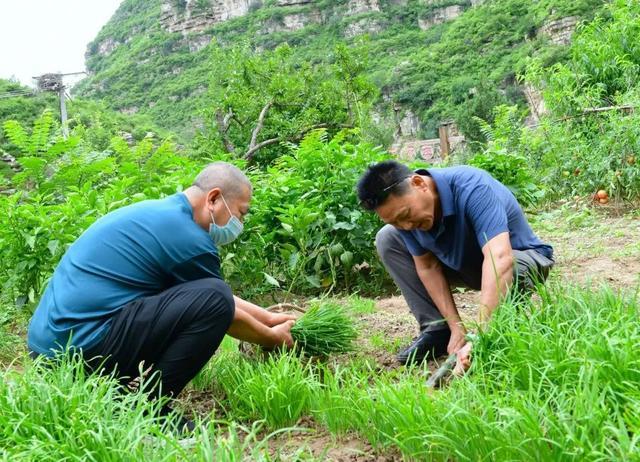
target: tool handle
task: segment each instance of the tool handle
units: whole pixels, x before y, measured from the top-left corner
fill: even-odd
[[[267,311],[297,311],[303,313],[307,312],[306,311],[305,309],[295,304],[289,303],[277,303],[279,304],[272,305],[266,308]]]
[[[448,356],[444,363],[431,375],[427,381],[427,387],[432,388],[436,388],[440,384],[442,380],[449,376],[452,372],[456,364],[457,356],[455,353]]]

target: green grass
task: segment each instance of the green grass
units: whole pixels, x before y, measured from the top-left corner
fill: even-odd
[[[362,297],[358,295],[352,295],[343,301],[347,310],[353,314],[371,314],[377,311],[376,307],[375,300],[367,298]]]
[[[433,393],[426,389],[427,368],[380,371],[372,361],[342,357],[315,363],[292,352],[272,355],[262,360],[242,358],[231,341],[203,372],[198,388],[210,390],[224,409],[229,424],[209,423],[200,429],[191,448],[181,447],[174,436],[165,433],[151,415],[152,406],[143,394],[120,394],[113,380],[83,375],[71,360],[51,369],[27,362],[24,371],[2,371],[0,385],[0,458],[7,460],[244,460],[269,460],[265,430],[276,431],[299,425],[305,415],[334,435],[354,433],[380,450],[399,450],[407,459],[445,461],[519,460],[583,461],[640,460],[640,327],[637,295],[616,293],[609,289],[589,290],[559,286],[542,292],[537,301],[509,301],[498,309],[489,331],[481,335],[474,349],[474,361],[470,374]],[[295,454],[281,454],[282,460],[307,460],[310,452],[303,448]]]
[[[151,403],[143,393],[122,393],[116,382],[110,378],[84,374],[79,362],[72,358],[67,358],[50,368],[41,361],[27,362],[23,371],[7,369],[0,373],[0,460],[27,461],[93,460],[98,461],[180,461],[189,460],[225,462],[251,460],[262,461],[293,460],[269,454],[268,443],[271,438],[290,429],[279,429],[276,433],[265,434],[263,423],[259,421],[246,426],[230,423],[212,421],[202,422],[190,441],[186,444],[176,435],[166,430],[154,415],[159,403]]]
[[[376,332],[369,337],[369,342],[372,347],[376,349],[380,349],[392,354],[396,354],[400,349],[411,341],[410,337],[403,338],[399,338],[389,337],[385,331]]]
[[[344,396],[344,406],[350,409],[352,427],[375,446],[394,446],[410,457],[435,460],[639,460],[640,436],[638,429],[640,406],[640,359],[636,353],[640,345],[637,299],[622,297],[607,290],[593,293],[575,289],[544,293],[540,304],[512,304],[501,307],[490,332],[483,336],[475,350],[475,361],[470,375],[454,382],[450,388],[430,396],[420,375],[408,374],[397,381],[385,376],[378,377],[367,387],[347,387],[350,395]]]
[[[213,369],[215,378],[210,385],[213,390],[222,390],[225,398],[221,404],[225,405],[230,417],[247,421],[264,419],[268,428],[274,429],[295,424],[297,420],[309,410],[312,398],[317,391],[320,384],[316,368],[309,362],[294,352],[269,355],[266,360],[244,358],[238,354],[229,353],[218,356],[209,366]]]

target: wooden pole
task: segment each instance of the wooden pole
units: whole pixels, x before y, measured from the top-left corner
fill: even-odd
[[[440,150],[440,155],[443,160],[447,158],[450,153],[449,134],[448,125],[441,125],[439,128]]]
[[[60,103],[61,123],[62,133],[65,140],[67,139],[69,135],[67,121],[67,114],[65,98],[65,87],[61,86],[58,91]]]

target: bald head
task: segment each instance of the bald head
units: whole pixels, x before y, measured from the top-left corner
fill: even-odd
[[[249,212],[249,206],[252,195],[252,186],[246,175],[235,166],[225,162],[215,162],[208,165],[198,174],[191,187],[187,188],[184,192],[192,208],[194,221],[206,231],[213,222],[223,227],[233,215],[242,221]]]
[[[252,192],[252,187],[248,178],[240,169],[233,165],[225,162],[215,162],[208,165],[198,174],[192,185],[205,192],[209,191],[215,188],[219,188],[227,199],[234,199]]]

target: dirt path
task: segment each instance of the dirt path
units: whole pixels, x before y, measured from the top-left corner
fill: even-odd
[[[632,216],[615,218],[598,216],[588,220],[589,225],[585,226],[579,215],[554,223],[552,213],[548,221],[539,222],[542,228],[538,234],[556,247],[557,264],[554,279],[568,284],[589,285],[597,286],[606,284],[625,291],[636,290],[640,282],[640,218]]]

